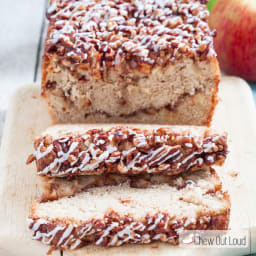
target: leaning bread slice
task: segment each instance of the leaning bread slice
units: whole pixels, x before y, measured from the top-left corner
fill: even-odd
[[[154,184],[169,184],[171,185],[175,183],[178,175],[174,175],[169,176],[160,174],[142,174],[134,176],[130,176],[118,174],[111,174],[94,175],[86,176],[76,176],[71,179],[54,177],[40,177],[41,183],[41,202],[56,200],[63,197],[68,197],[73,196],[78,193],[84,192],[91,188],[97,187],[110,186],[116,186],[125,183],[131,187],[138,188],[147,188]],[[186,179],[186,173],[181,173],[183,174],[179,174],[181,177]],[[204,169],[200,170],[204,172]]]
[[[160,173],[168,175],[173,175],[187,171],[193,171],[216,164],[220,165],[224,162],[227,152],[227,141],[226,134],[218,134],[204,127],[163,127],[157,128],[145,127],[113,126],[109,128],[98,128],[90,129],[85,125],[65,125],[53,127],[44,132],[41,137],[35,139],[34,146],[35,150],[34,154],[29,156],[28,163],[36,161],[37,169],[37,173],[42,176],[65,177],[79,175],[99,175],[103,173],[118,173],[128,175],[132,175],[144,173]]]
[[[230,205],[229,196],[222,189],[221,183],[214,170],[206,170],[188,174],[175,178],[171,184],[153,184],[145,189],[131,187],[126,183],[116,186],[111,186],[94,188],[71,197],[43,203],[36,203],[32,205],[28,221],[29,227],[33,232],[33,239],[38,240],[45,244],[49,245],[55,249],[76,249],[91,244],[106,246],[119,246],[123,244],[132,244],[136,243],[140,244],[158,241],[174,244],[178,244],[178,235],[184,230],[224,230],[228,228],[229,221]]]

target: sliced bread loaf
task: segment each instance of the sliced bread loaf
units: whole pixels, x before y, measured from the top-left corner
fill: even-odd
[[[220,73],[215,51],[213,47],[213,38],[216,34],[208,27],[208,19],[209,13],[205,4],[206,0],[172,0],[168,1],[158,0],[106,0],[102,1],[84,0],[51,0],[47,16],[49,23],[46,37],[44,55],[42,63],[42,95],[47,102],[52,120],[57,123],[115,123],[119,122],[132,123],[141,123],[201,125],[209,125],[217,102],[217,95]]]

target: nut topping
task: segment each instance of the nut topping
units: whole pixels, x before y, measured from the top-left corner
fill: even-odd
[[[49,134],[35,140],[35,154],[28,157],[27,164],[35,160],[37,165],[38,174],[44,176],[57,176],[88,175],[106,173],[119,173],[127,175],[132,175],[144,173],[160,173],[168,175],[173,175],[187,171],[195,171],[214,164],[223,164],[226,158],[227,150],[226,135],[221,135],[209,134],[207,129],[204,134],[192,136],[189,131],[177,133],[167,128],[161,128],[154,130],[145,130],[137,128],[118,126],[106,130],[100,129],[85,130],[84,132],[76,133],[68,133],[61,136],[61,138],[53,138]]]
[[[170,1],[154,0],[140,0],[136,1],[116,0],[107,0],[103,1],[89,0],[54,0],[48,9],[47,16],[50,22],[48,36],[46,40],[46,54],[53,54],[54,52],[61,57],[61,61],[65,66],[72,65],[76,65],[76,68],[87,63],[90,65],[92,73],[99,78],[104,75],[104,70],[112,67],[119,68],[122,63],[127,63],[130,68],[138,68],[142,72],[149,75],[154,65],[166,65],[166,62],[172,62],[178,59],[185,57],[196,59],[206,59],[216,55],[213,49],[213,37],[215,32],[210,30],[207,23],[209,14],[206,7],[202,4],[206,1],[192,0],[174,0]]]

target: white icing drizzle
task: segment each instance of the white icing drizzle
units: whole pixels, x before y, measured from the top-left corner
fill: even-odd
[[[174,163],[181,159],[183,155],[181,152],[180,154],[176,156],[173,160]]]
[[[62,226],[57,226],[49,232],[47,233],[43,233],[39,231],[41,225],[47,225],[52,223],[44,219],[32,220],[34,219],[28,219],[29,225],[29,227],[31,223],[34,223],[30,229],[34,231],[34,236],[33,234],[32,239],[36,240],[40,240],[45,244],[50,245],[53,240],[56,236],[59,231],[64,231],[60,237],[58,239],[57,247],[66,248],[70,245],[70,242],[74,242],[72,246],[71,245],[71,249],[74,249],[78,247],[82,240],[75,238],[72,232],[75,226],[70,224],[68,227]]]
[[[167,158],[163,158],[167,155],[168,155],[169,151],[170,153],[171,148],[168,147],[167,151],[165,152],[166,153],[160,154],[155,158],[156,154],[153,150],[152,156],[153,154],[155,159],[153,161],[149,162],[149,166],[155,165],[153,164],[159,161],[161,162],[159,163],[162,163],[166,161],[166,160],[170,158],[174,155],[177,155],[175,154],[180,152],[174,152],[176,153],[169,155],[171,156],[167,156]],[[162,149],[165,149],[166,148],[164,145]],[[162,151],[161,149],[160,153]],[[156,151],[158,151],[157,149]],[[161,160],[163,161],[160,161]]]
[[[213,142],[217,141],[218,139],[219,141],[220,136],[216,135],[218,136],[214,136],[212,139]]]
[[[210,48],[206,53],[207,56],[216,56],[212,46],[213,39],[207,21],[209,13],[198,1],[192,1],[185,3],[181,0],[169,1],[155,0],[133,1],[132,4],[125,1],[111,0],[97,1],[89,0],[73,1],[63,0],[58,2],[58,7],[55,2],[48,8],[48,16],[51,23],[54,27],[50,33],[47,43],[57,43],[61,41],[66,42],[69,46],[67,56],[79,56],[86,60],[89,53],[91,57],[97,50],[103,53],[110,52],[114,54],[113,59],[113,65],[119,65],[124,57],[124,53],[128,52],[133,55],[139,57],[144,61],[152,64],[156,61],[150,57],[150,51],[157,52],[171,48],[173,48],[174,52],[170,59],[172,60],[190,51],[195,55],[200,54],[202,47],[206,47]]]
[[[210,142],[209,142],[205,144],[203,144],[203,145],[204,152],[208,153],[206,152],[211,152],[212,148],[214,147],[214,143]]]
[[[113,163],[118,162],[116,161],[120,159],[120,156],[113,156],[115,157],[112,156],[104,162],[109,163]]]
[[[140,147],[148,146],[147,141],[153,140],[150,136],[156,132],[154,131],[146,137],[144,134],[138,133],[134,130],[130,129],[128,131],[128,135],[121,129],[117,131],[114,129],[108,131],[104,132],[104,139],[100,138],[100,134],[94,134],[93,137],[87,134],[78,136],[85,139],[84,144],[87,149],[78,153],[78,155],[74,157],[74,152],[79,144],[76,140],[69,144],[69,138],[71,141],[73,137],[63,138],[55,141],[59,142],[66,143],[67,153],[64,152],[58,148],[57,157],[54,158],[52,162],[39,171],[38,174],[57,176],[66,175],[70,173],[82,172],[88,173],[96,171],[102,163],[105,163],[102,168],[106,168],[105,164],[115,164],[120,165],[119,171],[125,173],[131,172],[136,173],[142,172],[153,173],[171,170],[171,163],[177,163],[175,170],[182,168],[190,169],[193,166],[197,165],[202,166],[205,160],[201,157],[203,153],[212,152],[216,144],[211,141],[209,142],[210,137],[205,139],[197,137],[197,140],[203,141],[201,148],[197,148],[197,152],[193,152],[193,143],[185,143],[183,147],[191,148],[192,152],[185,155],[182,152],[182,146],[177,143],[176,146],[169,146],[166,142],[171,138],[173,140],[177,139],[178,141],[185,137],[192,139],[194,138],[190,135],[179,135],[175,137],[174,135],[167,135],[155,136],[155,141],[161,141],[163,144],[146,152],[140,151]],[[135,146],[129,149],[121,151],[114,145],[115,134],[123,140],[125,141],[129,136],[133,136],[133,139]],[[42,140],[36,149],[34,154],[37,161],[47,156],[50,152],[54,150],[53,143],[41,151],[44,146],[44,141]],[[206,158],[210,163],[214,163],[215,159],[213,156],[206,156]],[[68,160],[69,168],[61,170],[63,163]],[[195,155],[200,155],[195,160],[191,160]],[[195,144],[199,142],[194,140]],[[100,148],[104,146],[104,150]]]
[[[147,145],[148,144],[146,138],[144,134],[139,133],[139,135],[138,133],[134,140],[136,146],[139,147],[143,147]]]
[[[145,225],[140,222],[132,222],[130,225],[132,230],[135,230],[144,231],[146,227],[145,226]]]
[[[75,241],[76,239],[75,240],[73,235],[69,235],[71,236],[67,239],[66,239],[65,243],[62,243],[64,244],[60,247],[67,248],[68,244],[71,242]]]
[[[48,224],[48,221],[44,219],[40,219],[36,221],[31,228],[33,231],[37,231],[42,224]],[[33,222],[33,221],[34,220],[30,221]]]
[[[96,245],[97,245],[101,244],[104,238],[105,237],[109,235],[111,230],[114,228],[119,226],[120,225],[116,222],[113,222],[104,232],[102,236],[96,241]]]
[[[80,239],[87,235],[94,233],[94,229],[92,229],[92,223],[87,223],[84,227],[79,230],[80,235]]]
[[[126,156],[132,152],[136,150],[136,147],[134,147],[128,150],[123,151],[122,154],[124,156]]]
[[[140,231],[144,231],[146,227],[142,223],[138,222],[132,222],[131,224],[127,226],[123,229],[116,233],[113,238],[109,244],[111,246],[115,245],[119,246],[127,241],[132,242],[137,242],[141,240],[141,236],[138,234],[133,232],[137,230]],[[135,237],[136,235],[137,237],[137,238]]]
[[[113,246],[117,245],[118,239],[119,238],[115,235],[112,239],[108,245],[111,246]]]
[[[175,229],[176,233],[179,234],[184,230],[184,227],[180,227],[180,228]]]
[[[116,150],[116,148],[110,145],[107,147],[107,151],[105,151],[98,156],[97,155],[100,150],[101,149],[97,148],[95,144],[91,143],[87,151],[83,151],[79,153],[79,158],[83,155],[85,156],[84,157],[81,163],[76,169],[72,168],[70,168],[60,173],[62,174],[66,174],[70,172],[75,172],[77,169],[86,172],[86,171],[90,171],[95,169],[103,162],[108,158],[110,154]],[[53,172],[58,175],[62,163],[66,161],[69,157],[70,155],[78,145],[78,142],[73,142],[70,147],[67,153],[65,153],[62,151],[58,152],[58,158],[55,158],[53,162],[49,165],[45,167],[42,171],[38,172],[40,174],[46,174],[57,166],[56,170]],[[91,159],[90,154],[92,155],[93,163],[89,164],[89,162]],[[71,167],[72,166],[78,161],[74,161],[76,162],[71,163]],[[37,159],[37,154],[36,157]]]
[[[141,238],[142,243],[150,243],[151,242],[150,237],[150,235],[148,234],[144,234]]]
[[[83,157],[81,163],[79,167],[82,171],[83,169],[86,165],[88,162],[89,164],[90,158],[91,160],[89,153],[90,152],[88,152],[83,151],[79,153],[77,161],[78,161],[78,160],[82,155]]]
[[[167,229],[169,221],[169,217],[167,215],[165,222],[164,229]]]
[[[44,152],[41,152],[41,149],[44,145],[44,141],[42,140],[37,149],[35,153],[35,156],[37,160],[38,160],[44,157],[49,154],[52,150],[53,149],[53,145],[51,144],[48,146]]]
[[[59,140],[60,143],[64,143],[68,141],[69,139],[67,136],[66,138],[60,139]]]
[[[135,238],[131,236],[132,228],[130,226],[126,226],[123,230],[119,231],[116,236],[119,238],[122,238],[119,241],[118,245],[120,245],[124,243],[129,240],[133,240]],[[126,234],[126,238],[125,236]]]
[[[161,234],[157,234],[151,239],[154,240],[159,240],[164,234],[159,233]]]
[[[58,243],[57,246],[60,246],[64,240],[65,239],[69,236],[70,236],[70,235],[72,232],[74,228],[71,224],[70,224],[63,234],[62,234],[61,238]]]
[[[187,218],[184,224],[184,227],[186,227],[190,225],[191,223],[195,224],[196,223],[196,219],[194,218]]]
[[[188,161],[196,155],[201,154],[197,152],[194,152],[190,154],[185,158],[181,161],[181,163],[182,165],[186,164]]]
[[[157,154],[158,154],[166,147],[164,145],[159,148],[155,150],[151,150],[149,154],[149,157],[147,159],[149,163]]]
[[[33,219],[29,218],[27,218],[27,223],[29,227],[34,221]]]
[[[209,163],[214,163],[214,161],[215,161],[213,156],[209,155],[207,156],[206,157],[207,161],[211,162]]]
[[[136,156],[135,156],[131,162],[129,162],[129,163],[126,167],[125,165],[125,169],[127,172],[131,169],[134,169],[135,168],[135,164],[138,163],[140,163],[140,161],[136,161],[140,159],[141,154],[139,151]]]
[[[171,151],[171,149],[167,149],[169,150],[163,155],[162,156],[162,160],[157,164],[160,165],[165,162],[171,158],[172,158],[176,156],[180,153],[180,149],[178,149],[173,153],[169,155],[168,155],[170,151]],[[164,156],[166,156],[167,154],[167,157]]]
[[[71,250],[77,249],[75,248],[79,248],[77,247],[83,242],[79,239],[76,239],[74,245],[73,243],[70,247]],[[65,245],[65,247],[66,247],[66,246]]]
[[[159,213],[154,217],[150,217],[147,222],[148,226],[147,231],[145,225],[141,222],[131,222],[130,224],[126,224],[121,230],[117,231],[124,222],[114,222],[109,225],[105,230],[99,229],[96,231],[104,233],[95,241],[95,245],[101,245],[105,237],[111,240],[106,244],[103,246],[119,246],[127,242],[132,243],[149,243],[153,240],[159,240],[164,239],[164,242],[176,237],[174,236],[168,236],[167,233],[154,234],[151,238],[148,232],[155,230],[160,222],[164,223],[164,228],[167,232],[169,221],[169,216],[165,216],[161,213]],[[61,236],[58,236],[58,241],[56,241],[56,246],[60,248],[69,248],[73,250],[79,247],[83,240],[87,236],[91,235],[91,230],[94,230],[92,223],[89,223],[79,230],[79,233],[72,234],[73,230],[78,226],[70,224],[67,227],[63,226],[57,226],[53,229],[47,233],[41,233],[39,230],[42,225],[47,225],[52,223],[44,219],[39,219],[35,220],[31,219],[28,219],[29,226],[34,232],[33,239],[37,240],[41,240],[45,244],[50,244],[56,236],[59,231],[62,231]],[[196,224],[196,218],[187,218],[183,224],[175,229],[176,233],[179,234],[184,230],[184,227],[187,227],[192,223]],[[211,218],[205,216],[199,220],[201,224],[207,221],[210,221]],[[178,221],[173,221],[172,225],[178,224]],[[145,232],[146,229],[146,233],[142,234],[137,232]],[[115,231],[111,232],[115,227],[116,229]],[[32,222],[33,224],[31,228]],[[75,234],[77,234],[77,238]]]
[[[203,158],[199,157],[200,158],[197,158],[192,162],[188,165],[186,169],[190,169],[192,166],[197,165],[202,166],[203,162],[204,162]]]
[[[59,151],[57,155],[58,155],[58,158],[55,158],[53,162],[48,166],[41,171],[37,173],[41,174],[45,174],[48,173],[48,172],[56,167],[57,167],[55,171],[57,173],[59,170],[61,166],[61,164],[67,160],[69,160],[68,159],[70,155],[75,149],[78,145],[78,142],[73,142],[70,146],[69,150],[65,153],[64,151]],[[48,151],[50,147],[52,151],[53,146],[51,143],[48,148],[45,150]],[[35,157],[40,159],[40,154],[39,156],[37,155],[38,151],[38,149],[35,154]],[[39,153],[40,151],[40,145],[39,147]]]
[[[36,231],[35,235],[32,238],[32,239],[37,240],[42,239],[41,241],[45,244],[50,244],[51,242],[55,237],[58,232],[63,230],[66,228],[64,227],[58,226],[54,228],[51,232],[45,233],[41,233],[40,231]]]
[[[193,144],[191,143],[185,143],[185,146],[189,148],[192,148],[193,146]]]
[[[150,230],[154,230],[160,222],[164,217],[165,216],[161,213],[160,212],[157,216],[157,217],[152,225],[148,227],[149,232]]]

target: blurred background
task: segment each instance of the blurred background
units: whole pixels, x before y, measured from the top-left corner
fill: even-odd
[[[19,86],[35,82],[40,84],[41,72],[41,58],[42,54],[44,37],[46,32],[46,25],[45,14],[48,0],[13,0],[11,1],[1,1],[1,13],[0,17],[1,31],[0,52],[0,134],[10,96]],[[256,83],[252,82],[256,80],[256,0],[210,0],[208,7],[211,12],[210,17],[210,26],[217,29],[217,36],[215,40],[215,45],[222,70],[225,73],[242,77],[249,82],[254,94],[254,98],[256,102]]]

